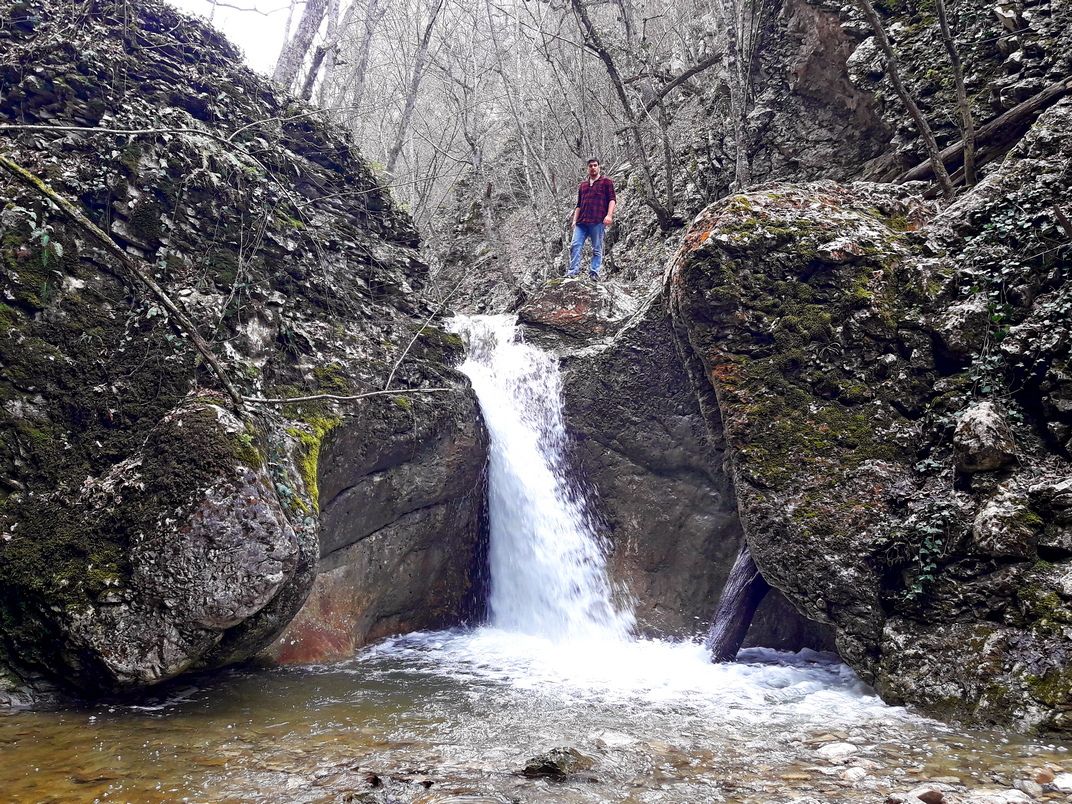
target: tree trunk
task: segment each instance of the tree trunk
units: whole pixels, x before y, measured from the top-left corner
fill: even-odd
[[[428,54],[431,39],[439,13],[443,6],[445,0],[436,0],[436,4],[432,10],[431,15],[425,27],[416,53],[408,87],[402,115],[394,140],[388,152],[386,162],[386,171],[387,175],[393,175],[398,158],[404,145],[405,137],[411,123],[419,88]]]
[[[309,0],[306,6],[294,37],[284,44],[272,76],[276,83],[289,90],[293,85],[301,66],[307,55],[326,13],[328,0]]]
[[[924,141],[926,150],[935,174],[942,189],[943,195],[948,199],[955,195],[952,182],[942,160],[933,132],[918,106],[908,92],[901,79],[898,58],[886,33],[881,20],[870,0],[855,0],[858,6],[872,27],[876,39],[886,58],[889,76],[896,93],[911,116]]]
[[[341,94],[341,105],[348,107],[346,114],[351,129],[355,131],[361,118],[361,109],[364,99],[368,66],[374,35],[387,10],[388,4],[387,0],[368,0],[363,23],[363,30],[356,55],[354,70]],[[354,0],[345,13],[340,27],[341,35],[345,35],[352,24],[353,18],[359,6],[359,0]]]
[[[642,188],[645,202],[655,213],[659,227],[665,232],[673,227],[674,221],[658,198],[655,188],[650,161],[640,129],[639,121],[629,99],[624,82],[615,62],[591,20],[582,0],[569,0],[580,23],[586,44],[602,61],[616,93],[628,124],[626,128],[629,132],[632,140],[632,150],[640,164],[643,181]]]
[[[286,18],[282,38],[283,48],[289,40],[292,27],[295,10],[297,6],[297,0],[291,0],[288,9],[288,13]]]
[[[336,58],[339,47],[340,35],[339,30],[340,0],[330,0],[326,35],[327,51],[323,58],[323,74],[318,95],[318,103],[322,108],[328,101],[330,85],[334,74]]]
[[[321,45],[316,48],[308,71],[303,82],[301,90],[299,94],[302,100],[309,101],[311,97],[316,78],[321,66],[325,59],[326,55],[330,52],[327,45]]]
[[[936,0],[936,8],[944,45],[949,56],[955,85],[957,102],[956,106],[961,125],[964,158],[963,163],[965,185],[970,187],[976,184],[975,155],[975,127],[966,91],[962,63],[948,21],[945,0]]]
[[[711,655],[711,660],[716,663],[733,661],[745,639],[757,609],[770,588],[759,572],[751,556],[748,545],[744,543],[740,550],[723,589],[705,644]]]

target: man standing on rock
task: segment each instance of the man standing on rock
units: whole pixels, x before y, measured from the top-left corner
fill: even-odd
[[[613,180],[601,175],[599,159],[592,158],[587,161],[588,177],[579,185],[577,203],[572,216],[573,234],[570,252],[570,264],[566,276],[575,277],[580,273],[582,248],[586,239],[592,239],[592,257],[589,274],[593,280],[598,280],[603,257],[603,245],[605,230],[612,222],[616,204],[616,196]]]

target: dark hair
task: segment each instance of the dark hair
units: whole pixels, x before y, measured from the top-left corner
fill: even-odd
[[[593,163],[600,164],[600,160],[597,157],[593,157],[588,159],[586,164],[590,165],[591,164]]]

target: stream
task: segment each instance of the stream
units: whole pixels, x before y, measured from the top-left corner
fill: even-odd
[[[832,655],[749,649],[733,664],[712,665],[701,644],[636,638],[628,590],[615,588],[604,571],[605,545],[587,499],[565,471],[566,442],[557,364],[552,357],[518,340],[511,317],[455,318],[454,327],[470,345],[464,370],[473,382],[491,435],[488,623],[483,628],[403,635],[369,647],[350,662],[312,667],[243,667],[178,682],[132,701],[50,711],[0,713],[0,752],[6,801],[377,802],[877,802],[927,782],[946,790],[946,801],[1029,801],[1014,785],[1072,771],[1067,745],[942,724],[885,704]],[[574,748],[582,763],[563,780],[523,775],[527,759],[556,747]],[[1066,801],[1067,794],[1039,787],[1034,800]]]

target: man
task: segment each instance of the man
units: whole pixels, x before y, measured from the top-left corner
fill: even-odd
[[[590,239],[592,244],[592,257],[589,274],[593,280],[597,280],[602,263],[605,228],[611,224],[616,206],[616,198],[613,180],[601,175],[599,159],[591,158],[587,163],[588,178],[579,185],[577,203],[572,216],[573,234],[570,253],[570,264],[566,277],[577,277],[581,266],[581,253],[585,240]]]

